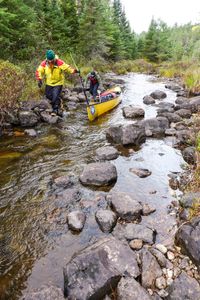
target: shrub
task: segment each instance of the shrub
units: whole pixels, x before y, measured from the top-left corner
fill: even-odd
[[[5,113],[14,108],[17,107],[18,101],[22,93],[25,82],[25,76],[22,70],[14,65],[7,61],[0,61],[0,124],[4,121],[4,117]]]

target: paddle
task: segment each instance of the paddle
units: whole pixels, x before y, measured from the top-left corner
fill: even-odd
[[[84,95],[86,100],[87,106],[89,106],[89,101],[87,97],[86,92],[84,85],[84,82],[82,77],[80,73],[80,71],[75,62],[71,53],[70,54],[71,58],[74,65],[77,70],[79,70],[78,74],[80,79],[81,84]]]

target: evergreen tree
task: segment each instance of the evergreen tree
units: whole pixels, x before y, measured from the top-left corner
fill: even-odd
[[[32,33],[33,25],[35,20],[34,11],[21,0],[0,0],[0,13],[1,19],[0,24],[1,58],[8,58],[11,60],[20,59],[24,59],[28,58],[30,54],[33,49],[35,42],[35,38]]]
[[[110,40],[107,34],[109,25],[109,17],[108,13],[109,9],[109,2],[106,0],[86,0],[83,2],[81,15],[79,16],[80,20],[79,25],[79,41],[78,45],[79,49],[82,55],[90,59],[94,57],[107,57],[109,50],[109,44]]]

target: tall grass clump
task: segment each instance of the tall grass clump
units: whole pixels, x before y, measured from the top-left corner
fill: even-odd
[[[0,125],[4,120],[5,114],[12,109],[12,110],[17,107],[19,99],[22,94],[25,83],[25,75],[23,71],[18,67],[11,63],[7,61],[0,61]]]

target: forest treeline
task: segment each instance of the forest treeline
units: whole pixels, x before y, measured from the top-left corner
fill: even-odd
[[[70,52],[76,55],[79,59],[88,60],[96,58],[100,58],[109,61],[131,60],[142,58],[155,63],[171,60],[175,61],[185,59],[200,59],[200,27],[189,24],[182,26],[169,27],[163,21],[152,19],[148,31],[137,35],[131,28],[120,0],[40,0],[0,0],[0,41],[1,59],[6,59],[12,62],[30,60],[34,57],[41,57],[41,52],[45,53],[46,49],[53,48],[59,55],[64,55]],[[141,23],[143,17],[141,14]]]

